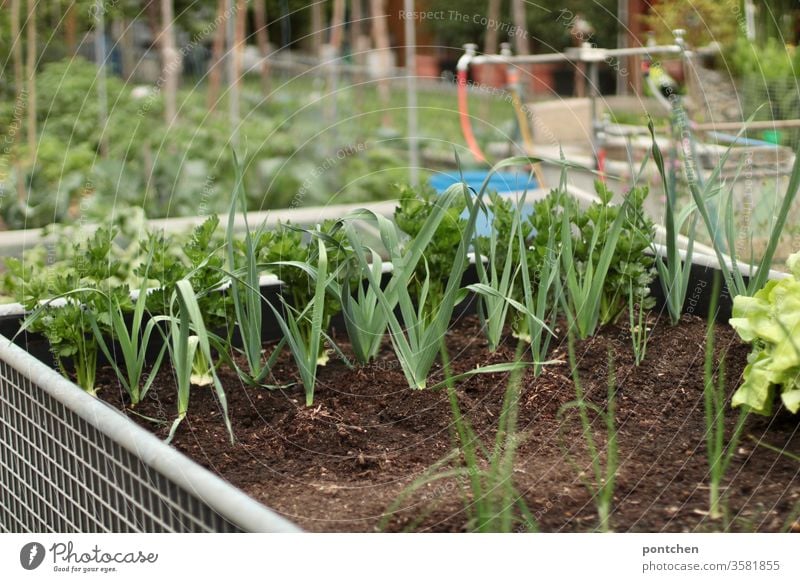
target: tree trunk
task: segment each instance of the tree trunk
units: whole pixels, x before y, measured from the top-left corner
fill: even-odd
[[[265,0],[255,0],[254,5],[254,12],[256,31],[256,36],[262,61],[260,69],[261,75],[262,92],[265,97],[270,93],[270,82],[269,45],[269,41],[267,25],[267,16]]]
[[[517,55],[526,55],[530,54],[530,46],[527,31],[526,0],[511,0],[512,12],[512,19],[517,31],[514,35],[514,43]],[[532,69],[531,65],[520,65],[520,86],[530,88],[533,80]]]
[[[22,41],[20,25],[21,0],[11,0],[11,17],[10,27],[12,47],[12,53],[14,77],[14,86],[18,101],[22,99],[24,79]]]
[[[363,17],[362,4],[362,0],[351,0],[351,15],[349,40],[352,59],[357,68],[354,76],[355,88],[355,103],[357,110],[363,102],[363,75],[360,68],[364,63],[364,54],[361,49],[364,44],[364,40],[361,21]]]
[[[525,0],[511,0],[512,10],[512,16],[513,22],[518,31],[514,36],[515,51],[520,55],[526,55],[530,54],[530,48],[527,34],[523,34],[523,31],[527,31],[527,24]]]
[[[133,75],[136,64],[134,41],[132,32],[132,22],[126,18],[119,21],[115,21],[112,26],[117,30],[116,36],[121,55],[121,73],[123,78],[128,82]]]
[[[490,26],[487,30],[485,38],[484,49],[484,54],[496,54],[498,51],[498,27],[494,26]],[[487,13],[487,17],[490,22],[499,22],[500,16],[501,0],[489,0]]]
[[[344,28],[345,6],[345,0],[334,0],[331,22],[330,44],[334,47],[337,57],[340,53],[343,37]]]
[[[242,70],[243,53],[245,46],[245,36],[247,5],[247,0],[236,0],[236,8],[235,23],[233,45],[233,55],[232,86],[235,90],[235,94],[231,97],[237,100],[236,106],[238,111],[238,95],[241,84]]]
[[[374,47],[378,54],[379,70],[379,75],[377,87],[381,105],[384,110],[382,122],[383,126],[387,127],[391,125],[391,117],[388,111],[390,100],[390,89],[389,82],[387,78],[389,65],[389,36],[385,6],[385,0],[370,0],[370,5],[372,28],[372,32]]]
[[[363,18],[362,13],[362,0],[351,0],[351,8],[350,31],[349,38],[350,50],[354,57],[353,59],[356,63],[359,59],[358,51],[359,39],[362,33],[361,19]]]
[[[35,151],[37,139],[36,98],[36,69],[37,51],[36,16],[36,0],[28,0],[27,37],[27,49],[28,113],[28,126],[27,131],[29,152],[32,156]]]
[[[222,75],[221,62],[224,54],[225,46],[226,28],[224,20],[226,0],[218,0],[217,15],[216,22],[218,23],[215,33],[212,48],[212,53],[209,68],[208,78],[207,109],[211,112],[215,110],[219,96],[221,87]]]
[[[159,49],[162,45],[161,30],[160,3],[156,0],[148,0],[144,8],[147,22],[153,41],[151,45]]]
[[[70,2],[66,10],[65,17],[65,42],[69,56],[75,56],[77,49],[77,27],[78,27],[76,6],[74,2]]]
[[[323,25],[322,8],[322,2],[319,0],[311,0],[311,25],[310,38],[312,54],[316,57],[320,57],[321,41],[321,33]]]
[[[162,64],[162,76],[164,84],[165,122],[169,127],[175,122],[177,115],[177,95],[181,63],[181,56],[175,45],[173,0],[161,0],[161,8],[162,30],[161,34]]]

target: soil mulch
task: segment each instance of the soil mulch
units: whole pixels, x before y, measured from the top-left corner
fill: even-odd
[[[245,386],[228,369],[221,372],[237,442],[230,445],[217,402],[210,388],[192,388],[189,414],[172,443],[185,454],[306,529],[314,531],[373,531],[403,490],[454,449],[451,412],[446,390],[411,391],[387,342],[373,364],[352,369],[336,358],[320,369],[314,405],[306,408],[302,386],[277,391]],[[643,364],[636,368],[627,330],[611,326],[593,338],[576,344],[581,380],[590,400],[602,408],[606,400],[609,349],[613,355],[618,388],[616,420],[619,428],[619,467],[612,519],[616,531],[660,532],[713,531],[724,526],[708,518],[708,481],[703,404],[703,374],[706,322],[687,316],[677,328],[662,322],[655,324]],[[597,512],[570,458],[589,471],[587,450],[575,414],[567,415],[560,432],[559,409],[576,396],[567,363],[549,365],[537,379],[528,371],[523,378],[518,425],[521,436],[513,480],[542,531],[591,531],[597,526]],[[749,436],[800,455],[799,419],[780,410],[772,417],[751,417],[729,468],[726,486],[730,511],[728,527],[736,531],[780,531],[800,502],[800,464],[757,445]],[[465,531],[464,483],[453,478],[422,487],[390,517],[386,530],[399,531],[414,523],[416,531]],[[506,386],[507,374],[478,375],[457,386],[460,407],[487,445],[494,436]],[[470,315],[452,324],[447,340],[455,372],[513,359],[515,344],[511,338],[491,355],[476,318]],[[164,367],[137,413],[171,422],[176,410],[173,373]],[[729,387],[737,387],[749,350],[726,324],[715,328],[717,355],[725,353]],[[101,397],[120,409],[125,407],[123,392],[107,368],[100,373]],[[288,351],[274,368],[275,381],[285,384],[298,381]],[[165,438],[170,424],[157,425],[130,414],[132,419]],[[566,342],[554,342],[550,358],[567,362]],[[739,412],[728,410],[727,423],[732,426]],[[604,441],[604,427],[597,421],[597,438]],[[340,337],[345,354],[350,346]]]

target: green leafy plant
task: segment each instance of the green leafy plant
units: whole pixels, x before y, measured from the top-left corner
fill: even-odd
[[[110,321],[103,298],[114,298],[125,309],[130,302],[128,287],[120,284],[121,263],[111,255],[116,229],[98,228],[92,236],[85,240],[74,244],[70,263],[61,270],[59,277],[52,277],[50,273],[27,269],[19,262],[14,263],[18,274],[24,277],[18,288],[18,299],[29,312],[16,335],[26,331],[42,333],[48,341],[57,365],[63,374],[68,377],[67,362],[71,362],[78,385],[91,394],[96,394],[95,385],[98,348],[92,328],[90,312],[102,328],[108,329]]]
[[[604,195],[601,203],[593,205],[592,229],[586,228],[587,222],[581,219],[576,208],[571,205],[565,206],[562,217],[561,243],[562,247],[561,261],[565,283],[562,299],[563,310],[566,314],[571,328],[575,326],[581,339],[585,338],[593,334],[601,320],[601,314],[604,303],[604,289],[609,271],[622,231],[626,216],[626,212],[612,212],[610,204],[610,193],[606,190],[601,190]],[[573,225],[576,221],[581,235],[577,240],[573,239]]]
[[[96,395],[97,346],[91,328],[86,305],[96,293],[94,288],[80,288],[45,301],[37,306],[24,320],[17,334],[27,331],[43,333],[49,343],[51,352],[60,371],[65,377],[70,378],[65,360],[69,359],[75,372],[77,384],[92,396]]]
[[[797,413],[800,408],[800,325],[800,253],[795,253],[786,261],[793,276],[783,279],[770,281],[752,297],[741,295],[734,297],[733,316],[729,322],[743,340],[754,345],[743,375],[744,380],[733,396],[733,406],[745,406],[760,414],[770,414],[776,390],[780,395],[783,404],[790,412]]]
[[[731,436],[726,444],[725,439],[725,412],[727,408],[727,396],[725,370],[725,357],[720,358],[716,373],[716,382],[714,376],[714,322],[716,315],[720,286],[718,274],[713,283],[706,336],[704,375],[704,414],[706,429],[706,450],[709,467],[709,518],[718,519],[723,517],[723,501],[721,491],[721,486],[741,437],[742,432],[749,413],[749,406],[742,407]]]
[[[264,232],[259,243],[261,249],[259,254],[263,267],[277,276],[282,282],[282,294],[288,298],[288,302],[298,313],[313,301],[317,301],[316,267],[312,267],[320,259],[318,242],[322,241],[325,246],[326,271],[331,280],[326,282],[324,301],[317,306],[321,312],[323,331],[329,329],[331,320],[341,309],[341,295],[344,289],[350,290],[350,281],[346,280],[351,253],[344,235],[335,221],[326,221],[311,231],[289,224],[279,225],[277,229]],[[313,322],[311,318],[297,318],[298,330],[303,333],[307,345],[313,332]],[[320,342],[318,356],[318,365],[325,365],[329,357],[323,346]]]
[[[635,186],[627,192],[624,203],[620,205],[611,204],[613,194],[601,181],[596,181],[595,186],[600,202],[591,203],[579,219],[580,241],[576,248],[586,252],[586,258],[578,264],[584,264],[591,260],[592,265],[600,266],[604,249],[609,245],[614,248],[602,288],[599,323],[603,325],[616,321],[626,309],[631,283],[636,297],[641,298],[645,308],[651,308],[655,301],[649,297],[650,291],[649,287],[654,277],[653,258],[647,253],[652,245],[655,232],[654,224],[644,212],[643,204],[649,193],[647,186]],[[605,236],[619,213],[624,216],[618,239]],[[588,241],[594,241],[596,231],[600,233],[595,242]]]
[[[413,276],[408,283],[412,290],[411,297],[417,302],[424,293],[430,298],[429,306],[435,306],[443,299],[449,276],[452,272],[452,266],[456,260],[458,251],[464,232],[468,227],[468,221],[462,215],[466,207],[466,199],[457,197],[448,208],[426,250],[423,263],[418,264]],[[401,189],[399,203],[394,215],[395,222],[400,229],[412,238],[418,236],[429,215],[434,211],[439,201],[439,194],[433,189],[427,186],[416,188],[405,187]]]
[[[579,475],[596,506],[599,518],[598,528],[602,531],[611,531],[611,516],[618,466],[618,431],[615,423],[616,401],[616,382],[613,358],[609,352],[608,362],[607,407],[605,411],[587,401],[578,372],[574,343],[574,334],[570,332],[568,340],[569,360],[577,399],[567,403],[560,408],[557,416],[560,421],[559,430],[559,437],[566,456]],[[564,416],[572,409],[577,410],[583,436],[591,461],[591,479],[584,477],[584,471],[575,460],[566,443]],[[589,414],[591,410],[605,425],[606,439],[604,464],[600,455],[600,449],[595,438],[593,425]]]
[[[655,252],[656,264],[671,323],[675,325],[680,321],[686,297],[692,266],[697,217],[694,205],[688,205],[678,213],[677,202],[677,192],[674,180],[670,180],[665,169],[664,158],[656,140],[653,122],[649,119],[648,126],[652,140],[651,152],[660,176],[666,199],[665,218],[667,263],[659,253]],[[692,219],[687,232],[688,243],[682,263],[679,251],[679,238],[686,222],[691,217]]]
[[[224,327],[231,318],[231,299],[229,294],[210,291],[218,290],[226,281],[225,260],[225,238],[218,232],[219,220],[218,215],[211,215],[191,231],[187,239],[166,236],[163,232],[151,232],[142,244],[142,253],[151,259],[135,268],[135,274],[148,280],[151,289],[148,295],[147,309],[155,315],[166,315],[171,308],[173,294],[179,281],[187,278],[198,293],[197,300],[204,315],[206,325],[211,329]]]

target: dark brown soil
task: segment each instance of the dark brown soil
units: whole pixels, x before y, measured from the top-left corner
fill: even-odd
[[[209,388],[193,388],[189,416],[179,429],[173,445],[190,457],[310,531],[373,531],[401,491],[454,448],[451,412],[445,390],[411,391],[388,344],[374,364],[352,370],[336,359],[320,370],[314,406],[307,408],[300,386],[278,391],[243,386],[232,371],[221,370],[237,442],[230,446],[218,404]],[[618,531],[707,531],[725,528],[725,522],[708,519],[708,466],[705,454],[703,387],[704,321],[688,317],[678,328],[656,323],[643,364],[635,368],[628,334],[621,328],[610,328],[577,346],[580,375],[591,400],[602,407],[606,403],[608,350],[614,354],[618,386],[619,468],[611,526]],[[559,441],[559,408],[576,397],[567,364],[550,364],[538,379],[529,372],[524,375],[519,413],[520,445],[513,479],[542,531],[590,531],[597,527],[597,514],[591,497]],[[781,411],[771,418],[751,418],[729,469],[726,482],[730,512],[727,528],[738,531],[777,531],[792,524],[791,515],[800,502],[800,464],[757,445],[749,436],[799,454],[798,418]],[[425,517],[415,529],[427,531],[464,531],[467,527],[464,481],[455,479],[431,484],[409,498],[389,520],[387,530],[399,531]],[[459,403],[478,434],[489,444],[494,435],[506,385],[506,374],[480,375],[458,384]],[[515,344],[510,340],[491,356],[475,318],[467,317],[450,328],[448,344],[456,371],[466,371],[478,365],[513,360]],[[138,413],[171,421],[176,412],[171,370],[164,370]],[[716,326],[717,353],[726,352],[730,387],[737,386],[749,350],[728,326]],[[588,469],[586,448],[574,414],[563,428],[572,457]],[[124,407],[121,391],[108,370],[100,374],[103,397],[117,407]],[[295,380],[291,357],[285,353],[275,371],[275,379],[284,384]],[[132,418],[164,438],[170,425],[158,426],[131,414]],[[552,359],[568,360],[564,341],[552,349]],[[732,426],[737,413],[728,409],[728,425]],[[598,422],[597,438],[603,441],[603,429]]]

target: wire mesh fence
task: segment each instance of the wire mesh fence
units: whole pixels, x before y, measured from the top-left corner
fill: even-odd
[[[800,83],[796,77],[788,77],[772,79],[764,77],[751,77],[742,78],[739,87],[742,102],[743,116],[745,120],[755,113],[755,121],[775,121],[796,120],[800,119]],[[789,147],[795,150],[800,143],[800,128],[783,128],[777,126],[773,128],[762,130],[760,137],[766,141]]]
[[[124,417],[88,395],[0,336],[0,532],[196,532],[293,531],[293,525],[193,463]]]

